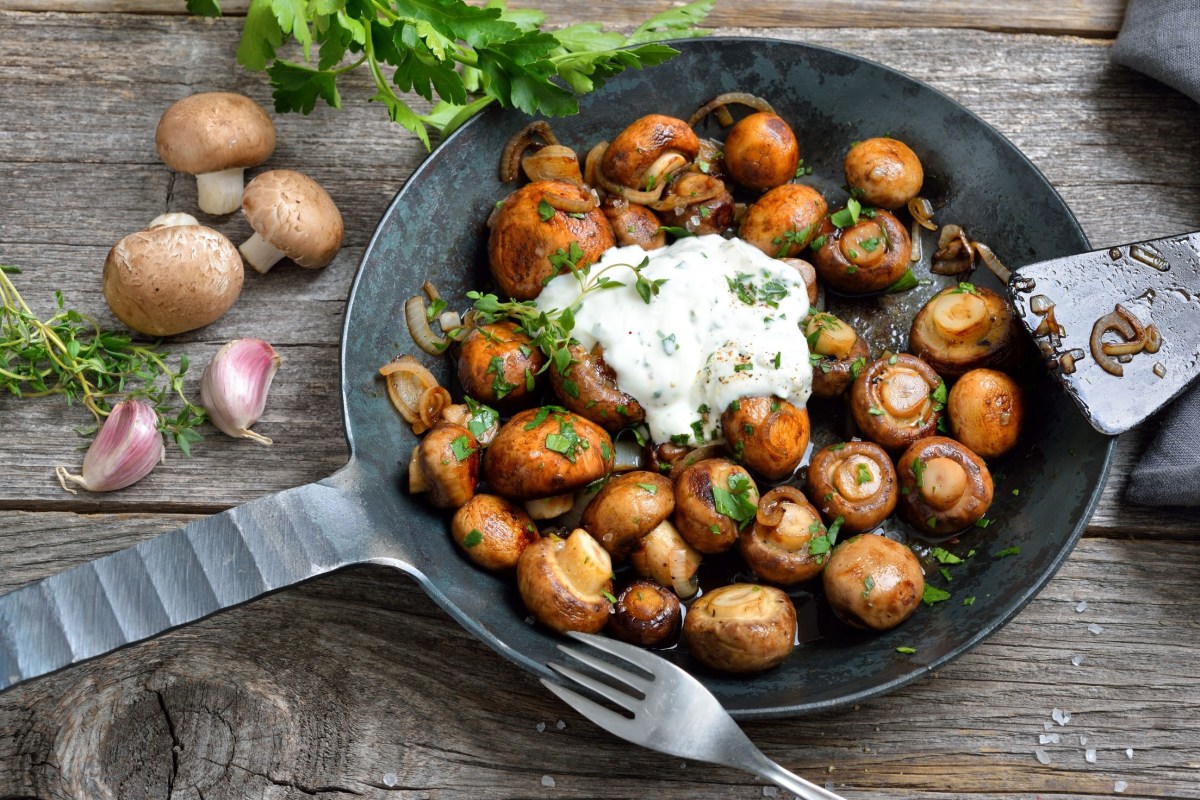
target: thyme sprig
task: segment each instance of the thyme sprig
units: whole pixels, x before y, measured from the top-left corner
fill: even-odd
[[[196,428],[207,420],[205,410],[189,400],[183,390],[183,379],[189,365],[187,357],[181,354],[177,370],[168,364],[169,354],[156,343],[135,343],[129,335],[103,330],[95,318],[66,307],[62,292],[55,292],[56,312],[44,321],[27,305],[9,276],[22,273],[17,267],[0,265],[0,390],[24,399],[60,395],[71,405],[80,403],[93,415],[96,425],[79,431],[85,435],[93,432],[119,401],[133,397],[144,398],[157,411],[160,429],[173,438],[184,453],[190,455],[190,445],[202,438]]]

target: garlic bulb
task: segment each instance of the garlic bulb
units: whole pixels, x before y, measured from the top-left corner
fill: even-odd
[[[229,436],[237,438],[249,438],[269,446],[273,440],[249,429],[262,414],[272,380],[282,360],[271,345],[261,339],[239,339],[227,343],[214,355],[203,376],[200,389],[201,401],[214,425]]]
[[[156,413],[152,406],[144,400],[130,399],[117,404],[104,422],[85,456],[80,475],[73,475],[63,467],[56,467],[56,474],[63,489],[73,494],[77,491],[67,485],[68,480],[92,492],[112,491],[124,488],[142,479],[165,459],[165,448]]]

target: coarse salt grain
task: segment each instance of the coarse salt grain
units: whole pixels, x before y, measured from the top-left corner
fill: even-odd
[[[1133,759],[1134,755],[1134,750],[1131,748],[1127,748],[1125,752],[1128,759]]]
[[[1070,721],[1071,717],[1070,711],[1054,708],[1052,712],[1052,719],[1061,726],[1065,726]]]
[[[1059,744],[1061,740],[1060,734],[1056,733],[1050,734],[1043,734],[1039,736],[1039,744]]]
[[[774,787],[768,786],[762,788],[762,793],[764,797],[778,797],[778,790]]]
[[[543,722],[539,722],[536,726],[536,730],[540,733],[545,731],[547,725]]]
[[[1075,608],[1077,613],[1081,613],[1087,610],[1088,604],[1086,600],[1084,600],[1079,602]]]
[[[1085,760],[1091,764],[1095,764],[1097,760],[1096,754],[1097,752],[1095,748],[1090,748],[1085,751]]]
[[[556,724],[556,729],[561,731],[567,727],[566,722],[560,719]]]
[[[1079,742],[1081,746],[1088,744],[1088,737],[1085,735],[1079,735]]]
[[[386,773],[383,777],[383,781],[384,785],[390,788],[395,786],[398,781],[398,776],[394,773]]]
[[[1041,748],[1035,748],[1034,752],[1037,759],[1042,765],[1048,765],[1052,762],[1050,756]]]
[[[1085,661],[1085,657],[1081,655],[1074,655],[1071,659],[1071,664],[1076,667],[1082,666]]]
[[[1128,787],[1128,783],[1123,780],[1119,780],[1114,783],[1114,791],[1119,793],[1123,793]]]
[[[548,788],[554,788],[556,784],[555,780],[552,776],[548,775],[543,775],[541,779],[541,786]]]
[[[1088,625],[1088,631],[1096,635],[1103,633],[1104,629],[1102,626],[1096,623],[1092,623]]]

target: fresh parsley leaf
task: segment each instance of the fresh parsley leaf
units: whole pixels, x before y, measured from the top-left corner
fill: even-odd
[[[895,652],[903,654],[914,654],[918,651],[914,648],[909,646],[901,646],[895,648]]]
[[[945,601],[951,597],[951,593],[945,590],[926,584],[922,598],[922,602],[927,605],[933,605],[936,603]]]
[[[539,217],[542,222],[547,222],[554,217],[555,209],[550,205],[548,201],[543,198],[539,203],[537,208]]]
[[[1019,554],[1022,549],[1018,546],[1011,546],[1013,547],[1006,548],[994,554],[994,558],[1002,558],[1013,555]]]
[[[740,472],[736,472],[728,476],[726,483],[728,488],[724,488],[716,485],[712,486],[715,508],[719,513],[732,519],[737,523],[739,528],[745,527],[757,514],[757,504],[748,497],[751,484],[749,478]]]
[[[919,284],[918,280],[911,269],[907,269],[903,275],[885,289],[885,293],[891,294],[904,292],[916,288]]]
[[[463,544],[467,548],[473,548],[482,542],[483,536],[481,532],[477,529],[471,529],[464,538]]]
[[[674,226],[660,226],[658,230],[669,234],[677,238],[686,238],[696,236],[693,232],[684,227]]]
[[[218,0],[187,0],[186,7],[189,14],[212,17],[219,17],[221,12]]]
[[[476,448],[471,448],[469,438],[465,435],[460,435],[451,441],[451,449],[454,456],[458,461],[462,461],[469,457],[472,453],[476,452]]]
[[[658,485],[650,483],[639,483],[636,485],[651,494],[656,494],[658,489]]]

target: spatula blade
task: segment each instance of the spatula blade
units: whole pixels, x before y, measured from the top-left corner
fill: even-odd
[[[1080,254],[1029,265],[1014,271],[1008,287],[1018,316],[1031,333],[1048,365],[1097,431],[1111,435],[1122,433],[1142,422],[1183,391],[1197,377],[1200,360],[1200,231]],[[1105,354],[1103,343],[1111,349],[1127,340],[1126,332],[1153,325],[1161,344],[1155,353],[1146,349],[1131,355]],[[1114,327],[1107,324],[1123,317],[1127,322]],[[1092,343],[1097,336],[1102,345],[1094,351]],[[1144,337],[1153,344],[1153,330]]]

